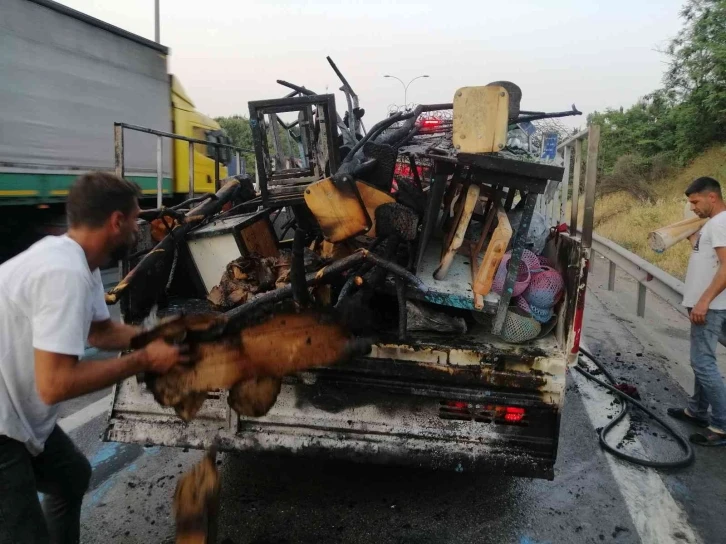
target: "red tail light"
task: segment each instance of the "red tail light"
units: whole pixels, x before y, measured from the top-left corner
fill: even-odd
[[[423,119],[421,122],[421,127],[424,128],[433,128],[437,127],[441,125],[441,121],[437,119]]]
[[[504,420],[509,423],[518,423],[522,421],[525,415],[525,408],[506,406],[505,411]]]
[[[474,421],[484,423],[494,423],[520,425],[527,425],[526,412],[526,408],[503,405],[483,405],[470,403],[462,401],[441,401],[441,406],[439,412],[439,417],[446,419],[451,419],[469,421]]]

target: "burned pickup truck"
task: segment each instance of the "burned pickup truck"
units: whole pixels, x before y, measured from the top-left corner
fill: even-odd
[[[120,302],[126,321],[140,323],[157,313],[157,322],[136,340],[137,347],[157,335],[192,344],[196,362],[164,376],[143,376],[117,385],[105,440],[197,448],[215,446],[221,450],[250,450],[462,470],[489,468],[515,474],[553,479],[567,365],[577,358],[589,254],[578,232],[562,224],[568,192],[570,146],[575,141],[579,158],[581,139],[561,143],[565,160],[541,160],[542,150],[512,143],[513,130],[549,114],[520,111],[521,90],[509,81],[458,89],[452,103],[423,106],[393,115],[364,131],[358,98],[340,73],[349,108],[343,119],[337,114],[333,95],[320,95],[294,84],[291,96],[249,103],[258,179],[241,176],[224,180],[216,195],[143,212],[142,239],[124,266],[127,277],[106,295],[109,303]],[[298,155],[285,157],[280,135],[290,139]],[[586,187],[585,202],[591,206],[594,183]],[[574,202],[578,202],[579,172],[575,173]]]

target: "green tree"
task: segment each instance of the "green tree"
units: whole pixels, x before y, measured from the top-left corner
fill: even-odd
[[[714,143],[726,141],[726,0],[689,0],[681,12],[685,24],[664,52],[669,58],[669,66],[664,76],[664,86],[644,97],[628,109],[608,109],[603,112],[595,112],[589,116],[588,122],[601,124],[601,140],[600,169],[607,176],[612,175],[620,163],[619,176],[624,179],[623,165],[627,164],[627,174],[640,171],[643,180],[651,182],[658,179],[658,172],[663,172],[662,165],[669,161],[685,163]],[[627,161],[618,161],[627,155]]]
[[[250,150],[250,152],[244,154],[248,172],[253,176],[255,172],[255,158],[253,149],[254,147],[251,129],[248,117],[241,115],[233,115],[228,117],[218,117],[216,120],[230,138],[235,146]],[[280,144],[280,152],[283,158],[292,157],[299,158],[299,152],[297,143],[293,137],[289,135],[285,129],[278,125],[278,140]],[[267,129],[267,139],[270,155],[274,155],[272,139],[272,132],[269,123]]]
[[[666,90],[679,102],[672,114],[677,127],[675,145],[680,159],[688,160],[712,142],[726,140],[726,0],[689,0],[681,12],[685,25],[666,50],[670,58],[670,65],[664,79]]]
[[[249,120],[246,116],[240,115],[233,115],[228,117],[217,117],[216,120],[231,140],[233,145],[250,151],[243,154],[245,160],[247,171],[250,175],[254,176],[255,172],[255,161],[254,148]]]

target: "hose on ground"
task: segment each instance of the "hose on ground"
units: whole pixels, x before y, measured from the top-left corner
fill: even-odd
[[[580,354],[584,355],[597,366],[610,383],[605,382],[590,373],[578,364],[574,368],[588,379],[596,383],[619,397],[623,400],[621,412],[599,432],[599,443],[604,450],[621,459],[634,464],[654,468],[683,468],[691,465],[696,458],[690,442],[668,423],[643,404],[615,387],[616,381],[610,373],[597,358],[581,347]],[[631,404],[644,412],[662,426],[676,441],[685,453],[683,457],[674,461],[654,461],[628,454],[610,445],[607,441],[607,436],[610,432],[630,411]]]

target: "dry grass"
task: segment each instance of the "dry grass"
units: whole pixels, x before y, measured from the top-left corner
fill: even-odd
[[[719,146],[709,149],[686,167],[676,172],[670,177],[657,183],[657,201],[653,204],[647,204],[639,201],[630,194],[621,192],[602,196],[597,199],[595,207],[595,232],[614,241],[625,248],[679,278],[684,278],[690,253],[690,246],[687,241],[683,241],[662,254],[656,254],[647,246],[647,235],[651,231],[683,219],[683,213],[686,200],[683,191],[693,179],[702,176],[711,176],[726,185],[726,147]]]

